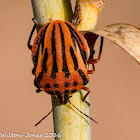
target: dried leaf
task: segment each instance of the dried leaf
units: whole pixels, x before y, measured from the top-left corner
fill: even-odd
[[[90,31],[90,32],[100,35],[104,37],[106,37],[111,41],[118,45],[119,46],[127,52],[132,56],[138,61],[139,64],[140,62],[140,29],[137,28],[131,25],[125,24],[112,24],[114,25],[110,25],[98,30],[93,31],[95,30]]]

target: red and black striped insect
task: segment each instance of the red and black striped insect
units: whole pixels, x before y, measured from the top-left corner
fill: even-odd
[[[48,23],[41,28],[38,33],[34,41],[33,46],[30,45],[30,43],[33,33],[35,30],[37,25],[37,21],[33,20],[35,24],[31,32],[28,43],[28,47],[32,50],[32,58],[34,66],[33,70],[32,71],[35,76],[35,78],[34,83],[37,88],[37,92],[44,91],[49,94],[55,96],[57,100],[60,104],[65,104],[70,101],[70,97],[71,97],[73,93],[82,89],[87,91],[87,94],[83,97],[82,101],[87,103],[88,105],[89,103],[85,101],[87,96],[90,92],[89,88],[85,87],[85,85],[89,82],[89,78],[88,74],[92,74],[94,71],[94,63],[98,62],[99,58],[100,60],[102,50],[103,38],[101,38],[101,45],[99,54],[98,59],[89,59],[88,61],[88,48],[86,43],[83,37],[79,32],[71,23],[58,20],[53,21]],[[92,64],[93,68],[92,70],[87,70],[86,65],[88,64]]]

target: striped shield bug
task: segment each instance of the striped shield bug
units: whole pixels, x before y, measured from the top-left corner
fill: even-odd
[[[86,98],[90,92],[89,88],[84,86],[89,82],[89,78],[88,74],[92,74],[94,71],[94,63],[98,62],[101,56],[103,42],[103,38],[101,38],[101,44],[98,59],[94,59],[90,57],[88,58],[88,49],[86,41],[76,28],[71,23],[58,20],[53,21],[48,23],[41,28],[38,33],[34,41],[33,46],[30,43],[33,34],[36,28],[38,23],[35,19],[33,19],[34,23],[34,25],[29,38],[28,43],[28,48],[31,49],[32,53],[32,59],[34,66],[32,73],[35,75],[34,84],[37,88],[37,92],[44,91],[49,94],[54,96],[60,104],[66,104],[68,101],[71,105],[70,98],[74,92],[75,93],[81,89],[88,91],[87,92],[87,94],[83,97],[82,101],[87,103],[89,106],[89,104],[86,100]],[[92,64],[92,70],[87,70],[86,65],[88,64]],[[77,110],[79,109],[77,108],[72,104]],[[94,121],[93,119],[88,116],[88,117]],[[39,124],[44,118],[38,123]],[[79,111],[82,113],[80,110]]]

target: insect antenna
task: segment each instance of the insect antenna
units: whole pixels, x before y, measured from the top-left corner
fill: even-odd
[[[48,114],[46,115],[37,123],[34,125],[36,126],[42,122],[46,117],[50,115],[50,114],[55,108],[58,104],[59,102],[56,103],[56,104]]]
[[[69,103],[76,109],[81,113],[93,121],[98,124],[99,123],[92,118],[87,115],[81,111],[75,106],[70,102],[70,101],[69,99]]]

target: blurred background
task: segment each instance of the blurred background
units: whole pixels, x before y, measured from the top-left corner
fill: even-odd
[[[31,72],[33,66],[31,58],[31,52],[27,47],[28,38],[33,25],[32,19],[33,15],[32,8],[30,0],[21,0],[23,1],[15,0],[10,1],[8,0],[0,1],[0,18],[1,16],[0,25],[0,133],[8,132],[13,133],[27,134],[28,133],[38,133],[53,132],[53,125],[52,114],[37,127],[33,127],[42,117],[45,114],[51,110],[51,97],[43,92],[36,94],[36,89],[33,83],[34,77]],[[99,122],[99,124],[91,123],[92,139],[97,140],[139,140],[140,138],[139,132],[140,128],[140,65],[130,56],[124,51],[106,39],[105,40],[102,57],[100,62],[95,65],[96,71],[90,78],[91,80],[89,85],[91,90],[90,99],[90,116]],[[96,28],[100,28],[110,24],[119,23],[126,23],[131,24],[140,28],[140,17],[139,19],[140,10],[139,6],[140,2],[139,0],[127,1],[129,0],[107,0],[99,18]],[[24,138],[14,138],[15,140],[26,139]],[[98,42],[95,48],[99,49]],[[28,139],[40,139],[38,138],[25,138]],[[75,0],[71,0],[74,6]],[[8,140],[9,138],[0,138]],[[53,140],[53,138],[49,138],[47,139]]]

